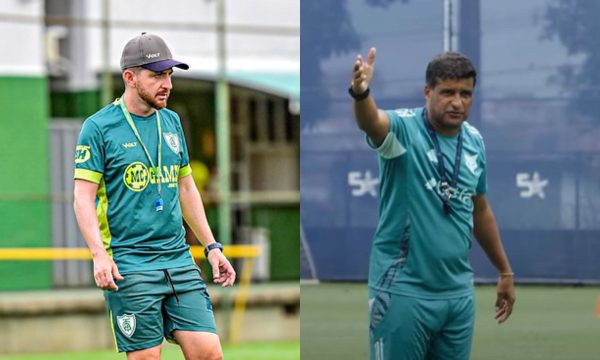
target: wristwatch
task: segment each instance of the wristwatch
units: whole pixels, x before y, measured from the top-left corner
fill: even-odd
[[[222,252],[223,251],[223,247],[220,243],[216,242],[210,244],[204,248],[204,253],[207,259],[210,251],[214,249],[218,249]]]
[[[360,101],[365,99],[369,96],[370,92],[370,88],[368,86],[367,89],[365,91],[359,94],[355,93],[351,85],[348,89],[348,92],[352,98],[353,98],[357,101]]]

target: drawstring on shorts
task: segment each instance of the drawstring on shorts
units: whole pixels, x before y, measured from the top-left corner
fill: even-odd
[[[177,304],[179,305],[179,299],[176,290],[174,286],[170,275],[167,269],[162,271],[166,274],[165,275],[167,282],[170,286],[176,299]]]

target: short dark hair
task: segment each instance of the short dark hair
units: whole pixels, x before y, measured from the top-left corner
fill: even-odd
[[[473,84],[475,86],[477,74],[473,65],[469,59],[463,54],[455,52],[444,52],[434,57],[427,66],[426,75],[426,84],[432,88],[436,86],[439,80],[456,79],[464,79],[473,78]]]

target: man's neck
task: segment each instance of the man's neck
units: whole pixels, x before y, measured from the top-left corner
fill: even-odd
[[[430,121],[435,132],[441,135],[448,137],[452,137],[456,135],[460,132],[460,127],[450,128],[441,127],[441,126],[434,121]]]
[[[126,90],[123,96],[123,99],[129,113],[142,117],[146,117],[154,113],[157,110],[152,107],[145,101],[131,91]]]

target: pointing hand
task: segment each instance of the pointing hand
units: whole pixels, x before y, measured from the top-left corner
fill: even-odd
[[[371,48],[369,52],[368,57],[366,62],[363,60],[361,54],[357,55],[353,70],[353,78],[351,84],[354,92],[358,94],[364,93],[368,88],[373,76],[375,58],[376,52],[376,48]]]

